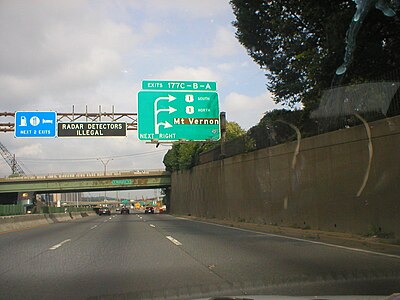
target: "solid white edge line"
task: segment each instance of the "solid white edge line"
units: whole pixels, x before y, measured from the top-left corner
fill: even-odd
[[[246,232],[255,233],[268,236],[281,238],[298,241],[304,242],[331,247],[348,250],[358,252],[393,258],[400,259],[400,255],[390,254],[362,249],[350,247],[321,242],[304,239],[292,237],[281,235],[276,234],[268,233],[246,229],[234,227],[232,227],[220,224],[206,222],[204,221],[193,220],[182,218],[179,219],[195,222],[196,222],[223,227],[225,228],[237,230]]]
[[[181,244],[183,243],[181,243],[177,240],[172,237],[172,236],[166,236],[166,238],[176,245],[179,246],[183,245]]]
[[[71,241],[71,239],[66,239],[68,240],[65,240],[60,243],[53,246],[48,249],[50,250],[55,250],[60,247],[64,244]]]

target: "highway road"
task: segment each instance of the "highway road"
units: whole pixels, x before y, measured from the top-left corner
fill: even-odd
[[[128,215],[94,216],[71,222],[61,223],[0,235],[0,299],[92,299],[201,298],[206,296],[255,294],[274,295],[352,295],[356,294],[387,295],[400,290],[400,257],[370,253],[315,243],[311,241],[283,237],[184,219],[166,215],[147,215],[135,212]]]

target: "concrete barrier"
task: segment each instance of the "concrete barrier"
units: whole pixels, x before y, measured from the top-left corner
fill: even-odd
[[[72,212],[70,213],[73,220],[74,219],[79,219],[83,217],[81,213],[82,212]]]
[[[6,216],[0,217],[0,232],[11,231],[25,229],[38,226],[43,225],[54,223],[54,221],[47,217],[43,214],[36,215],[26,215],[10,216]]]
[[[70,213],[56,213],[52,214],[49,214],[54,217],[57,223],[60,222],[70,221],[72,219]]]
[[[31,228],[44,225],[69,221],[84,218],[82,217],[93,216],[97,214],[93,211],[87,212],[80,212],[64,213],[42,214],[25,215],[7,216],[0,216],[0,232],[15,231]]]

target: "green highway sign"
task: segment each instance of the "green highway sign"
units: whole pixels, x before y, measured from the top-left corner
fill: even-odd
[[[172,81],[150,80],[143,80],[142,83],[142,90],[158,90],[181,91],[186,91],[190,90],[197,91],[216,91],[216,82],[200,81]]]
[[[161,141],[168,141],[189,140],[198,141],[213,140],[215,141],[220,139],[220,125],[218,99],[218,95],[216,92],[198,91],[146,91],[138,92],[138,139],[145,141],[150,141],[154,140]]]
[[[112,180],[112,185],[127,185],[132,184],[132,180],[130,179],[121,179],[119,180]]]

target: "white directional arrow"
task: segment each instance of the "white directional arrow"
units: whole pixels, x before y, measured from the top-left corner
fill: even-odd
[[[170,102],[176,99],[177,98],[171,95],[167,95],[169,96],[165,96],[159,97],[157,98],[154,103],[155,105],[161,100],[168,100],[168,102]]]
[[[171,95],[167,95],[169,96],[165,96],[159,97],[155,100],[154,105],[154,118],[155,134],[159,134],[159,126],[163,124],[164,128],[171,128],[172,126],[170,123],[166,122],[162,123],[158,123],[158,113],[163,112],[167,112],[170,114],[178,110],[170,106],[168,107],[170,108],[161,109],[157,109],[158,105],[158,102],[164,100],[168,100],[168,102],[171,102],[175,100],[177,98]]]
[[[169,108],[162,109],[158,109],[156,112],[157,115],[159,112],[169,112],[170,115],[172,113],[178,110],[172,107],[170,105]]]
[[[155,132],[158,134],[159,132],[159,128],[161,125],[165,128],[171,128],[174,126],[169,123],[170,122],[164,121],[166,122],[161,122],[156,124]]]
[[[167,121],[163,122],[162,122],[157,125],[163,125],[165,129],[166,128],[172,128],[173,126]]]

